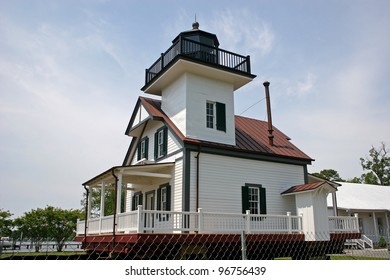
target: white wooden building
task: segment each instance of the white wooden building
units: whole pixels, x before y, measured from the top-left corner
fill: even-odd
[[[390,187],[366,184],[361,184],[340,182],[340,186],[336,195],[336,203],[329,196],[328,201],[329,212],[333,215],[333,208],[337,208],[337,216],[353,216],[358,215],[359,228],[360,232],[374,243],[378,242],[380,237],[383,236],[388,243],[390,240]],[[366,239],[369,244],[370,241]]]
[[[334,218],[327,215],[326,197],[329,193],[337,191],[335,187],[325,182],[309,182],[307,167],[314,160],[291,143],[290,138],[272,125],[269,97],[269,82],[264,83],[268,112],[268,122],[234,115],[234,92],[257,77],[251,73],[249,56],[244,56],[220,49],[217,36],[199,29],[199,25],[195,23],[192,30],[182,32],[172,41],[172,45],[146,72],[145,84],[142,90],[153,97],[139,97],[125,133],[131,137],[131,142],[122,165],[113,167],[84,183],[86,190],[115,188],[117,202],[123,201],[122,194],[125,189],[125,206],[118,202],[114,216],[93,218],[88,215],[86,221],[79,221],[78,234],[83,236],[106,233],[123,234],[150,232],[181,233],[239,233],[243,231],[250,233],[266,233],[305,234],[304,239],[308,241],[330,241],[332,233],[357,232],[356,219],[347,217],[335,223]],[[100,209],[105,209],[103,201]]]

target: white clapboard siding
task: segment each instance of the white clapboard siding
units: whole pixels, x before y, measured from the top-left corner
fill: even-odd
[[[172,202],[171,209],[173,211],[182,211],[182,195],[183,175],[182,177],[183,171],[183,159],[182,159],[175,161],[175,166],[174,170],[175,173],[173,179],[174,177],[174,182],[171,186],[171,193],[172,197],[171,202]]]
[[[235,144],[234,104],[233,85],[229,83],[204,77],[189,73],[186,73],[163,90],[162,97],[162,109],[184,135],[189,138],[233,145]],[[206,128],[206,101],[219,102],[226,105],[226,132],[215,129]]]
[[[295,205],[295,201],[293,197],[283,197],[279,194],[292,186],[304,183],[304,168],[298,165],[286,164],[271,162],[259,161],[201,153],[200,156],[200,167],[199,180],[200,184],[199,193],[199,207],[204,209],[204,211],[238,213],[242,213],[241,188],[246,183],[261,184],[266,190],[267,213],[272,214],[284,214],[288,211],[294,213],[296,212]],[[195,208],[196,190],[196,153],[192,153],[191,156],[191,208]]]
[[[164,125],[162,122],[158,121],[149,121],[142,136],[140,137],[141,139],[146,136],[149,138],[148,157],[149,161],[154,161],[154,136],[157,130],[160,128]],[[170,131],[168,129],[168,143],[167,147],[168,149],[167,153],[168,155],[172,154],[181,149],[181,145],[180,144]],[[162,161],[159,162],[174,162],[175,158],[179,158],[178,157],[177,153],[174,157],[170,158],[166,158]],[[137,163],[137,148],[131,161],[132,166],[133,165]]]

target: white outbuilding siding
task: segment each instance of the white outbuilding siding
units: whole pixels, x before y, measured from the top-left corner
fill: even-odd
[[[199,159],[199,208],[212,212],[238,213],[242,213],[242,205],[241,190],[245,183],[260,184],[266,189],[267,214],[284,214],[288,211],[296,215],[295,196],[283,197],[279,194],[294,185],[304,184],[304,167],[299,165],[252,160],[239,158],[201,153]],[[191,152],[191,161],[190,206],[192,211],[195,211],[196,205],[196,152]]]

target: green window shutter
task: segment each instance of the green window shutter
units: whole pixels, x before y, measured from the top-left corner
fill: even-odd
[[[167,211],[171,211],[171,186],[169,185],[166,186],[167,190]]]
[[[154,158],[157,159],[158,157],[158,130],[154,135]]]
[[[132,211],[135,211],[136,210],[135,207],[136,196],[134,195],[133,194],[132,201]]]
[[[248,186],[242,186],[242,213],[245,214],[247,209],[248,211],[249,209],[249,195]]]
[[[216,126],[217,130],[223,131],[226,132],[226,105],[223,103],[216,102]]]
[[[145,158],[147,161],[148,157],[148,153],[149,141],[148,137],[146,137],[144,138],[145,144]]]
[[[137,152],[137,161],[141,160],[141,144],[142,140],[138,143]]]
[[[163,155],[165,156],[167,154],[168,144],[168,130],[166,126],[163,129]]]
[[[139,196],[139,205],[143,205],[143,195],[140,191]]]
[[[266,205],[266,189],[261,187],[260,190],[260,214],[267,214]]]
[[[161,186],[157,191],[157,210],[161,210]]]

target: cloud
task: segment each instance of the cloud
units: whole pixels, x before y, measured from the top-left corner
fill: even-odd
[[[251,54],[251,57],[257,59],[266,55],[272,51],[275,35],[268,23],[262,20],[257,14],[252,12],[247,9],[242,9],[234,10],[226,9],[217,13],[214,21],[210,22],[211,29],[215,31],[219,38],[220,42],[223,42],[220,47],[224,49],[231,50],[235,52],[246,54]],[[238,19],[246,19],[244,20],[236,20]]]
[[[318,79],[316,75],[314,73],[310,72],[306,74],[306,75],[303,79],[296,81],[286,81],[287,85],[286,91],[288,96],[296,97],[300,97],[301,98],[313,93],[315,90],[316,84]]]

